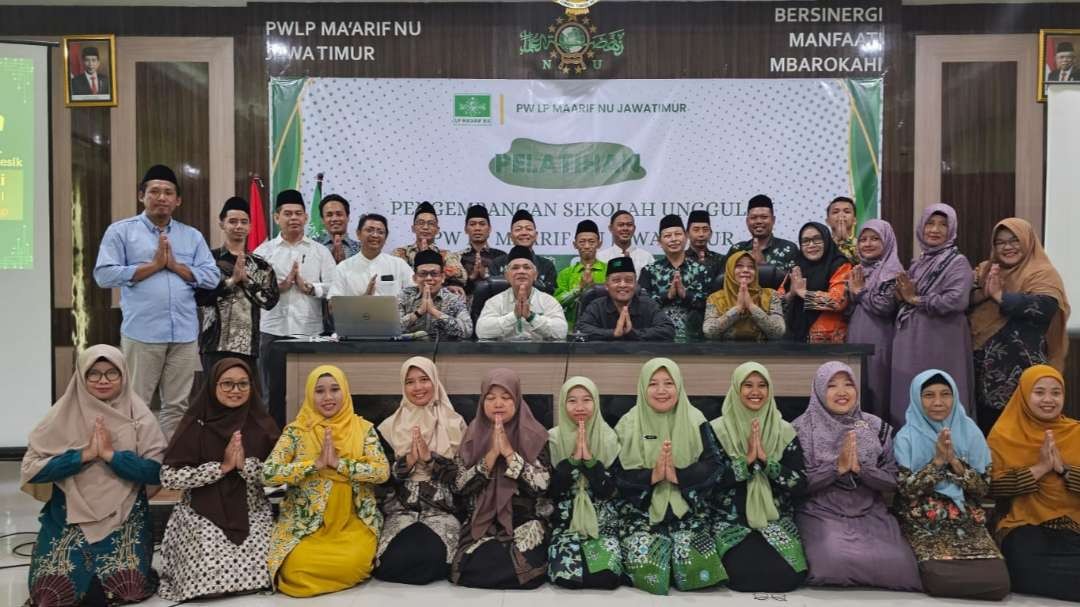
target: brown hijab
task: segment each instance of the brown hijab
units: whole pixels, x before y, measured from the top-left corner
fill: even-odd
[[[1005,228],[1014,234],[1024,255],[1023,259],[1013,267],[1007,268],[1001,266],[1000,272],[1004,291],[1038,295],[1048,295],[1057,300],[1059,308],[1053,319],[1046,335],[1049,364],[1059,371],[1063,370],[1068,347],[1066,323],[1070,313],[1070,307],[1061,277],[1051,262],[1031,224],[1023,219],[1014,217],[1001,220],[992,230],[992,240],[1000,229]],[[1007,318],[1001,314],[997,303],[988,298],[973,309],[970,316],[974,350],[978,350],[1007,323]],[[981,289],[992,263],[1000,263],[992,244],[990,256],[976,268],[977,283]]]
[[[466,431],[460,447],[460,453],[465,465],[471,467],[478,464],[490,448],[494,429],[494,422],[486,416],[483,410],[484,399],[493,386],[498,386],[508,391],[514,398],[516,411],[512,418],[503,422],[504,430],[512,448],[528,462],[535,462],[548,439],[547,429],[534,418],[530,408],[523,398],[518,373],[506,368],[497,368],[488,373],[482,383],[481,395],[476,414]],[[490,475],[490,480],[477,499],[476,507],[470,524],[472,538],[477,540],[483,537],[497,522],[508,537],[513,535],[512,510],[512,498],[517,492],[517,481],[506,476],[506,460],[500,457]]]
[[[166,445],[166,440],[154,415],[134,392],[123,355],[117,348],[107,345],[96,345],[85,350],[78,357],[75,372],[63,394],[29,436],[28,447],[21,466],[22,490],[43,501],[47,500],[51,493],[41,491],[47,487],[29,482],[53,459],[71,449],[83,450],[89,446],[91,433],[97,417],[102,417],[115,451],[131,450],[141,458],[160,461]],[[106,462],[99,459],[85,466],[76,474],[54,483],[63,491],[66,500],[67,523],[79,525],[89,543],[101,541],[121,526],[128,517],[142,486],[118,476]],[[118,397],[108,402],[99,400],[88,391],[85,375],[98,360],[106,360],[121,372],[123,382]]]
[[[221,462],[225,449],[235,432],[241,432],[245,458],[265,459],[271,452],[280,434],[275,422],[266,412],[257,389],[256,379],[249,365],[239,358],[225,358],[212,367],[205,384],[181,421],[165,454],[164,465],[174,468],[196,467],[208,462]],[[190,503],[194,511],[219,527],[233,544],[241,545],[249,534],[249,522],[247,505],[247,484],[239,470],[232,470],[216,482],[190,490]],[[216,395],[217,383],[225,372],[238,366],[247,373],[252,386],[247,404],[234,408],[226,407],[219,402]]]

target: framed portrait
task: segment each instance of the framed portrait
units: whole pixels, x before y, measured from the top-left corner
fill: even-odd
[[[63,43],[65,74],[65,103],[67,107],[109,107],[118,105],[116,76],[115,35],[80,35],[63,37]]]
[[[1039,31],[1039,72],[1037,98],[1038,102],[1045,102],[1048,83],[1055,83],[1080,85],[1080,57],[1078,53],[1080,49],[1080,29],[1044,29]]]

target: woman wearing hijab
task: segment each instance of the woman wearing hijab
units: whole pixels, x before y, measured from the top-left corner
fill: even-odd
[[[673,577],[677,588],[684,591],[704,588],[721,583],[728,578],[713,538],[708,504],[714,500],[717,483],[724,472],[715,435],[702,413],[690,403],[679,367],[668,358],[654,358],[643,365],[638,381],[636,403],[619,421],[615,429],[620,442],[620,453],[613,471],[620,493],[626,502],[622,517],[621,543],[625,573],[635,587],[654,594],[667,594]]]
[[[910,384],[906,423],[895,437],[894,450],[899,471],[896,511],[903,531],[915,553],[924,590],[932,596],[990,600],[1002,600],[1009,592],[1009,575],[1001,554],[986,528],[986,515],[978,503],[988,493],[991,463],[991,455],[983,434],[965,412],[955,380],[946,371],[931,369],[918,374]]]
[[[892,368],[888,420],[895,428],[905,424],[905,403],[909,402],[908,393],[913,378],[927,368],[941,369],[953,377],[961,395],[970,395],[973,383],[971,335],[965,316],[970,297],[973,275],[970,265],[956,245],[957,221],[955,209],[940,203],[929,206],[923,213],[915,233],[923,253],[911,263],[908,271],[896,275],[896,295],[899,305],[891,354]]]
[[[826,226],[816,222],[804,224],[799,233],[800,251],[796,254],[795,265],[786,283],[779,291],[783,298],[787,336],[792,341],[808,343],[844,343],[847,332],[847,321],[843,313],[848,306],[847,283],[852,265],[839,249]]]
[[[703,331],[706,339],[749,341],[777,340],[783,337],[785,330],[784,314],[781,299],[775,290],[760,287],[757,265],[750,253],[745,251],[738,251],[731,254],[725,263],[724,282],[723,289],[712,294],[707,301]]]
[[[382,518],[371,486],[388,480],[389,467],[373,425],[354,413],[349,385],[342,371],[335,366],[323,365],[314,369],[307,378],[304,401],[296,419],[286,427],[263,467],[264,484],[272,486],[287,485],[287,490],[272,535],[268,563],[271,582],[282,592],[290,596],[303,597],[338,591],[354,586],[367,578],[372,570]]]
[[[891,355],[898,301],[895,295],[896,276],[905,271],[899,259],[894,231],[887,221],[872,218],[863,225],[857,242],[860,262],[851,272],[848,283],[848,292],[850,297],[847,343],[874,344],[875,350],[865,363],[868,390],[861,398],[863,408],[881,417],[888,417],[888,402],[891,392]]]
[[[1024,370],[1017,387],[988,438],[993,464],[992,494],[998,499],[996,535],[1005,557],[1014,589],[1021,593],[1041,595],[1075,602],[1080,600],[1080,586],[1075,582],[1080,573],[1080,423],[1061,414],[1065,400],[1063,376],[1049,365],[1037,365]]]
[[[556,426],[548,432],[548,445],[554,467],[548,493],[555,504],[548,558],[548,576],[555,584],[573,589],[590,588],[614,589],[622,583],[622,554],[619,545],[619,520],[615,498],[617,491],[611,469],[619,453],[618,437],[601,415],[599,393],[594,383],[585,377],[572,377],[563,384],[556,411]]]
[[[451,581],[462,586],[499,589],[531,589],[543,584],[547,567],[547,529],[544,515],[539,511],[538,502],[550,483],[550,460],[547,445],[548,432],[534,417],[523,397],[518,375],[510,369],[498,368],[486,374],[481,387],[481,397],[476,415],[466,430],[458,455],[458,474],[453,483],[454,490],[466,500],[467,516],[451,567]]]
[[[977,412],[979,426],[988,433],[1013,393],[1024,370],[1033,365],[1048,364],[1059,371],[1063,370],[1068,347],[1066,327],[1070,308],[1062,279],[1042,247],[1040,240],[1030,223],[1020,218],[1008,218],[998,223],[994,230],[990,257],[976,268],[976,288],[972,293],[970,319],[974,360]]]
[[[719,503],[715,532],[724,564],[730,575],[729,588],[744,592],[790,592],[805,581],[807,566],[802,544],[794,520],[794,499],[806,493],[807,481],[802,451],[793,426],[782,419],[774,399],[771,378],[767,369],[757,362],[747,362],[736,368],[719,417],[712,424],[723,450],[724,467],[730,471],[723,480],[723,496]]]
[[[808,585],[871,586],[899,590],[921,590],[917,564],[896,520],[887,510],[896,486],[897,469],[893,453],[891,427],[879,418],[861,410],[855,374],[848,365],[833,360],[820,366],[814,379],[808,409],[793,424],[803,451],[807,473],[809,498],[799,506],[796,520],[803,542],[809,568]]]
[[[398,583],[423,584],[447,578],[452,557],[459,541],[460,523],[456,516],[451,485],[457,474],[455,459],[466,429],[465,421],[453,408],[434,363],[427,357],[411,357],[401,367],[403,394],[399,408],[378,426],[379,433],[393,451],[389,492],[382,501],[384,520],[378,548],[375,578]]]
[[[239,358],[223,358],[211,368],[205,385],[181,421],[164,456],[161,477],[163,487],[182,492],[180,501],[172,510],[160,549],[165,560],[159,594],[170,601],[185,601],[193,598],[256,591],[270,586],[266,563],[273,516],[262,483],[263,460],[269,455],[281,432],[267,413],[253,384],[252,368]]]
[[[76,370],[63,395],[31,433],[21,467],[22,490],[45,502],[39,517],[40,526],[29,569],[29,604],[62,607],[84,604],[112,605],[142,601],[154,593],[158,578],[151,568],[153,545],[146,487],[159,484],[160,463],[166,442],[155,417],[133,391],[123,353],[110,345],[97,345],[84,350],[77,359]]]

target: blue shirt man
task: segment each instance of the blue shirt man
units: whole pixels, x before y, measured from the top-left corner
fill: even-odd
[[[160,421],[165,435],[169,437],[185,411],[198,358],[196,341],[199,333],[195,288],[214,288],[220,279],[220,273],[202,234],[197,230],[171,218],[181,202],[176,176],[168,167],[156,165],[149,169],[139,186],[140,201],[146,209],[142,214],[112,224],[103,236],[94,272],[95,281],[101,288],[120,288],[123,319],[121,329],[121,348],[125,355],[131,382],[137,394],[149,404],[158,392],[161,403]]]

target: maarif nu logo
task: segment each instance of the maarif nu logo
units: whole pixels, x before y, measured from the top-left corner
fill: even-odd
[[[492,125],[492,102],[490,94],[455,94],[453,108],[453,124],[462,125]]]

